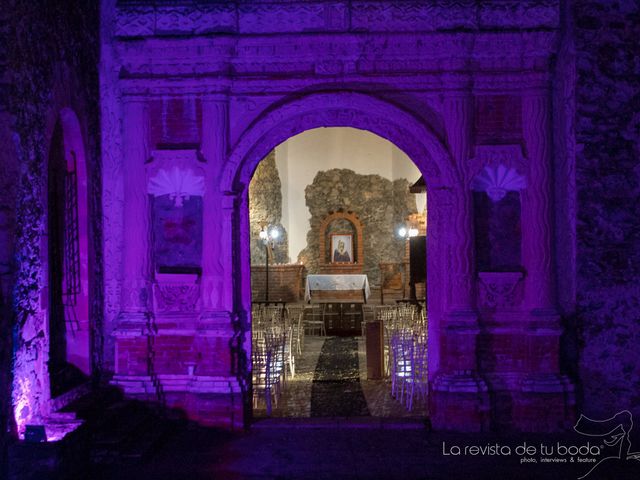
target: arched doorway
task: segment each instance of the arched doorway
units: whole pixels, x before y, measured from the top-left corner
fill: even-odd
[[[89,311],[90,280],[89,275],[88,201],[87,174],[85,151],[79,122],[74,112],[68,107],[61,111],[54,128],[50,144],[47,173],[47,224],[48,228],[47,257],[44,263],[47,267],[49,352],[48,366],[51,398],[55,398],[86,382],[91,372]]]
[[[287,140],[268,155],[258,166],[249,187],[249,210],[251,237],[253,417],[367,417],[420,418],[425,416],[428,381],[426,370],[426,317],[424,283],[418,283],[418,296],[409,287],[410,259],[408,231],[415,236],[412,243],[425,245],[425,197],[409,191],[421,174],[414,163],[392,143],[370,132],[346,127],[333,127],[308,130]],[[280,362],[276,354],[281,347],[285,354],[285,362]],[[426,264],[423,255],[422,264],[410,269],[424,271]],[[382,319],[384,328],[371,323]],[[368,325],[375,328],[365,337]],[[276,232],[277,238],[263,238]],[[387,285],[386,299],[382,290]]]
[[[468,246],[468,239],[454,233],[458,225],[444,220],[452,217],[457,203],[465,207],[463,201],[466,197],[460,178],[444,140],[444,133],[435,129],[427,117],[433,117],[433,113],[419,115],[407,109],[368,94],[349,92],[323,92],[292,97],[268,110],[243,133],[233,147],[221,178],[220,189],[235,200],[233,208],[233,281],[234,302],[238,321],[235,326],[238,352],[237,373],[241,381],[248,385],[250,376],[251,329],[250,316],[251,306],[248,195],[248,185],[257,165],[275,147],[290,137],[310,129],[322,127],[351,127],[371,132],[393,143],[412,159],[426,180],[426,189],[430,204],[427,221],[430,231],[427,241],[428,261],[427,271],[429,326],[428,344],[430,378],[434,378],[440,370],[441,320],[448,305],[457,305],[459,295],[469,295],[468,288],[451,289],[452,283],[467,284],[468,266],[460,261],[451,263],[451,252]],[[245,395],[245,407],[252,405]],[[456,368],[451,361],[447,368]]]

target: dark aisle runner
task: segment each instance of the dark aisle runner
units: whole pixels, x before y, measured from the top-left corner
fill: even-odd
[[[312,386],[310,417],[341,416],[366,416],[370,415],[360,383],[359,374],[358,345],[356,337],[328,337],[322,347],[314,375]]]

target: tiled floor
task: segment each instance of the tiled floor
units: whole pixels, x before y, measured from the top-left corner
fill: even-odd
[[[296,377],[288,379],[283,393],[271,416],[279,418],[288,417],[308,418],[312,417],[311,402],[313,383],[319,356],[326,339],[331,337],[322,337],[306,335],[303,354],[296,356]],[[367,380],[366,357],[364,339],[356,336],[358,347],[358,359],[360,383],[367,404],[368,412],[371,417],[404,418],[418,418],[425,417],[427,413],[425,401],[415,400],[413,408],[410,412],[398,401],[391,396],[391,385],[389,379],[379,380]],[[254,418],[266,417],[264,402],[260,402],[258,408],[254,410]],[[326,408],[322,409],[324,416],[330,415],[329,411],[333,402],[327,402]],[[348,381],[344,381],[345,392],[352,389],[353,385]],[[335,411],[335,415],[340,416],[342,412]]]

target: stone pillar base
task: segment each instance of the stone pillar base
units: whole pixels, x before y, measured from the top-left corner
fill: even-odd
[[[465,372],[458,374],[440,374],[432,381],[429,398],[429,415],[433,428],[437,430],[467,431],[472,432],[486,431],[489,427],[489,403],[486,386],[483,380],[470,372]]]
[[[175,375],[160,375],[156,378],[162,388],[165,406],[171,408],[179,410],[188,419],[203,425],[234,430],[244,428],[242,392],[235,377],[219,376]],[[115,375],[110,384],[121,388],[126,397],[149,402],[158,402],[157,393],[153,380],[150,376],[136,375]]]
[[[520,382],[519,389],[513,393],[513,406],[512,414],[514,429],[525,432],[553,432],[570,430],[575,423],[575,402],[574,385],[566,376],[557,374],[533,374],[525,376]]]
[[[116,374],[109,383],[112,385],[121,388],[126,397],[143,401],[158,402],[157,392],[151,377],[143,375],[120,375]]]
[[[120,312],[118,319],[118,327],[113,333],[114,336],[128,336],[145,335],[149,333],[149,319],[147,314],[143,312]]]

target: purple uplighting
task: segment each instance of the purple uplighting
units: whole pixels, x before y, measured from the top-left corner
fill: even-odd
[[[468,446],[503,441],[505,450],[533,437],[540,448],[549,437],[559,445],[610,435],[595,428],[611,422],[628,453],[610,457],[616,474],[635,464],[633,415],[639,415],[640,133],[640,7],[626,0],[491,0],[479,2],[362,0],[194,1],[102,0],[98,2],[8,2],[0,22],[0,144],[0,457],[15,465],[0,471],[13,479],[31,472],[71,468],[62,457],[77,455],[86,474],[126,458],[146,459],[180,421],[224,453],[214,471],[235,478],[254,475],[261,461],[267,474],[281,474],[225,436],[249,431],[246,442],[266,442],[271,428],[311,430],[326,443],[318,428],[397,430],[381,443],[413,429],[461,447],[460,458],[434,450],[424,472],[411,471],[407,478],[451,473]],[[523,450],[520,466],[536,458],[531,475],[595,475],[605,469],[602,451],[574,454],[593,470],[545,470],[544,451]],[[28,470],[31,429],[45,428],[48,452]],[[486,448],[471,462],[475,473],[491,471]]]

